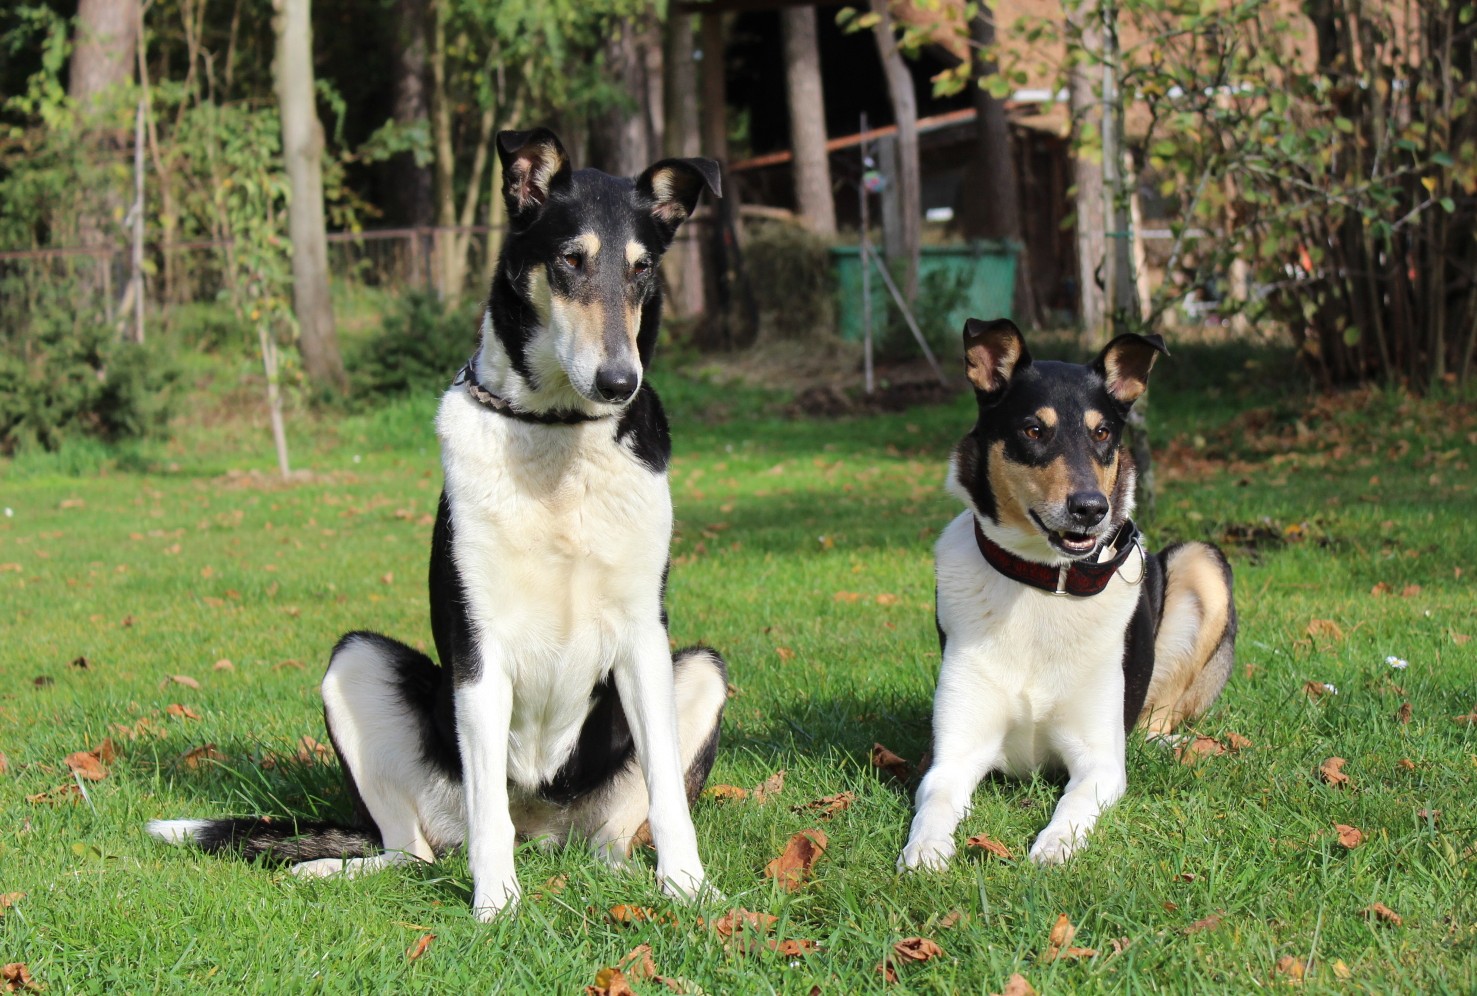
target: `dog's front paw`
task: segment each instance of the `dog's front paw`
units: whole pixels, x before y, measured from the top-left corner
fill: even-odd
[[[475,890],[472,903],[472,912],[475,918],[484,923],[490,922],[501,915],[508,915],[516,911],[521,895],[516,882],[509,886],[496,886],[486,891],[479,889]]]
[[[695,872],[678,871],[669,873],[658,867],[657,878],[663,893],[674,898],[688,902],[707,901],[722,901],[724,897],[706,878],[701,869]]]
[[[916,870],[944,871],[957,850],[951,837],[944,838],[926,839],[913,838],[909,840],[898,860],[898,871]]]
[[[1067,860],[1086,843],[1086,837],[1070,830],[1064,831],[1055,831],[1048,829],[1038,836],[1029,852],[1029,858],[1034,862],[1041,865],[1061,864]]]

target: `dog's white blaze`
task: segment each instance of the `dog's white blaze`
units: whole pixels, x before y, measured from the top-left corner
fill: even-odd
[[[151,820],[146,826],[146,831],[156,838],[169,844],[182,845],[187,843],[202,830],[209,826],[212,821],[199,819],[189,819],[167,820]]]

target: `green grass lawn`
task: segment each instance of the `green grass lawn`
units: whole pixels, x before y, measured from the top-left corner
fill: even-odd
[[[1477,409],[1379,392],[1321,400],[1307,396],[1278,352],[1181,347],[1157,369],[1152,402],[1160,493],[1150,543],[1205,537],[1225,544],[1234,566],[1241,627],[1234,677],[1196,733],[1249,745],[1187,765],[1136,738],[1129,746],[1129,794],[1102,819],[1089,847],[1064,868],[1038,869],[1022,858],[1061,790],[1052,780],[986,782],[960,834],[989,834],[1016,857],[965,848],[948,874],[899,876],[893,868],[910,820],[910,789],[869,764],[874,742],[916,762],[925,750],[937,657],[930,568],[933,537],[958,509],[941,487],[948,450],[973,420],[971,399],[892,415],[835,421],[779,421],[774,397],[660,369],[653,375],[673,414],[678,527],[668,601],[675,641],[712,643],[728,656],[734,686],[712,783],[751,788],[783,769],[784,789],[765,801],[702,799],[693,810],[703,857],[726,901],[696,910],[662,898],[642,857],[638,875],[605,871],[581,850],[518,853],[525,900],[518,914],[486,926],[472,920],[464,856],[354,882],[316,881],[156,844],[141,829],[148,818],[227,814],[348,815],[336,764],[312,748],[324,739],[317,684],[331,645],[346,629],[373,628],[425,647],[430,641],[424,585],[430,525],[440,481],[428,395],[344,418],[293,419],[293,455],[308,476],[280,484],[253,392],[219,391],[180,420],[175,441],[113,453],[86,446],[0,465],[0,896],[0,962],[22,962],[48,992],[582,992],[600,970],[647,943],[661,982],[635,981],[637,993],[1002,992],[1014,972],[1041,992],[1242,992],[1301,980],[1304,991],[1477,992],[1477,727],[1452,720],[1476,709]],[[793,834],[816,826],[830,839],[808,886],[786,894],[761,873]],[[815,942],[807,955],[725,938],[712,921],[736,906],[774,915],[771,939]],[[65,759],[109,739],[118,753],[79,794]],[[1048,936],[1062,914],[1078,928],[1072,944],[1098,955],[1050,958]],[[892,945],[911,936],[934,940],[943,955],[905,964]],[[852,805],[825,820],[805,804],[845,791]],[[220,383],[250,369],[203,364],[196,375]],[[1345,785],[1326,785],[1319,764],[1343,757]],[[645,921],[611,914],[621,904],[653,912]],[[892,955],[900,981],[889,986],[877,966]],[[1341,844],[1338,823],[1363,832],[1358,846]],[[1399,924],[1367,912],[1377,902],[1399,915]]]

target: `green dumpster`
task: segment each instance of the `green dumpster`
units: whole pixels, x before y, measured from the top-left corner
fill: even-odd
[[[961,330],[966,318],[1013,318],[1012,305],[1019,245],[1013,242],[983,241],[922,247],[919,266],[919,299],[915,311],[922,321],[937,322],[941,304],[946,306],[945,329],[923,328],[930,340],[942,333],[951,336]],[[844,340],[859,341],[863,338],[862,282],[859,247],[840,246],[830,249],[836,278],[838,332]],[[880,275],[875,270],[869,275],[874,335],[880,335],[897,309]]]

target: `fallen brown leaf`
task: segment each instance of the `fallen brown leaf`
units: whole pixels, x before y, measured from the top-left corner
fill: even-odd
[[[727,800],[732,799],[741,800],[747,798],[749,794],[749,790],[736,786],[724,784],[710,785],[704,789],[703,794],[711,798],[719,800]]]
[[[207,762],[223,761],[228,759],[226,755],[220,753],[214,743],[209,743],[192,748],[180,756],[180,763],[191,770],[197,769]]]
[[[752,790],[751,794],[755,801],[761,804],[765,803],[771,797],[778,794],[783,788],[786,774],[785,770],[781,769]]]
[[[1243,750],[1252,746],[1252,742],[1248,739],[1237,733],[1228,731],[1226,739],[1226,744],[1229,749],[1233,751]]]
[[[1399,708],[1396,715],[1397,720],[1402,724],[1409,724],[1412,718],[1413,712],[1410,702],[1406,701]]]
[[[617,968],[605,967],[596,972],[594,985],[585,987],[586,996],[637,996],[630,986],[624,974]]]
[[[1358,828],[1346,824],[1336,823],[1334,825],[1338,838],[1338,842],[1343,846],[1351,850],[1361,845],[1365,839],[1364,833]]]
[[[1221,925],[1225,912],[1217,912],[1182,928],[1181,933],[1188,935],[1213,930]]]
[[[1328,687],[1323,683],[1311,680],[1304,682],[1303,690],[1309,699],[1316,701],[1329,693]]]
[[[1226,753],[1226,747],[1214,738],[1196,734],[1191,740],[1176,747],[1175,754],[1182,764],[1193,764],[1203,757],[1216,756]]]
[[[1290,956],[1284,956],[1278,960],[1274,968],[1275,973],[1286,977],[1287,981],[1297,983],[1302,981],[1306,971],[1306,964],[1300,959]]]
[[[195,679],[186,675],[172,675],[168,681],[193,689],[200,689],[202,685]]]
[[[200,717],[195,711],[188,706],[177,703],[171,703],[165,707],[166,713],[172,716],[187,719],[199,719]]]
[[[5,910],[9,909],[26,896],[26,893],[17,891],[3,894],[0,894],[0,915],[3,915]]]
[[[1414,762],[1406,757],[1397,762],[1397,766],[1405,770],[1415,770],[1416,766]]]
[[[1340,757],[1331,757],[1326,759],[1319,765],[1318,772],[1323,781],[1333,787],[1341,788],[1350,786],[1350,778],[1342,770],[1347,761]]]
[[[798,813],[810,811],[817,813],[819,819],[829,819],[836,814],[850,807],[855,800],[854,794],[850,792],[843,792],[838,794],[817,799],[807,803],[791,807],[791,811]]]
[[[785,939],[768,941],[768,948],[783,957],[799,957],[809,955],[817,949],[817,942],[809,939]]]
[[[0,983],[3,983],[5,992],[32,991],[38,991],[43,988],[41,984],[33,980],[25,963],[16,962],[6,964],[0,968]]]
[[[777,654],[781,660],[787,662],[791,660],[795,657],[795,653],[791,648],[780,646],[775,648]]]
[[[99,781],[107,777],[108,772],[98,752],[92,751],[77,751],[65,757],[65,764],[80,778],[93,781]]]
[[[836,602],[855,603],[859,601],[862,597],[860,593],[852,591],[837,591],[833,597]]]
[[[778,918],[771,914],[753,911],[742,908],[738,908],[729,911],[712,923],[712,927],[720,937],[729,938],[746,931],[753,933],[765,934],[770,930]]]
[[[67,782],[48,791],[25,796],[27,803],[36,804],[56,805],[65,801],[76,802],[81,796],[81,790],[75,782]]]
[[[1404,918],[1399,914],[1381,902],[1375,902],[1366,908],[1365,912],[1372,918],[1396,926],[1401,926]]]
[[[1391,586],[1386,582],[1381,581],[1375,584],[1370,591],[1370,595],[1374,597],[1381,597],[1390,594],[1392,590]]]
[[[235,669],[233,662],[228,659],[219,659],[212,666],[212,670],[219,671],[231,671]]]
[[[896,594],[888,593],[880,593],[875,598],[876,603],[883,606],[891,606],[899,603],[901,599]]]
[[[1344,637],[1344,633],[1341,627],[1333,620],[1323,619],[1312,619],[1306,629],[1307,635],[1312,638],[1327,637],[1335,641],[1341,641]]]
[[[1473,709],[1466,715],[1452,717],[1452,721],[1457,723],[1469,725],[1477,724],[1477,705],[1474,705]]]
[[[1401,594],[1403,598],[1410,598],[1419,595],[1422,591],[1422,586],[1418,584],[1411,584],[1403,587]]]
[[[70,662],[70,666],[75,669],[82,670],[86,670],[90,669],[89,660],[84,656],[78,656]]]
[[[1048,947],[1066,947],[1075,938],[1076,928],[1065,914],[1059,914],[1057,920],[1049,933]]]
[[[981,849],[999,858],[1006,860],[1011,860],[1015,857],[1008,847],[985,834],[981,833],[969,837],[967,841],[968,845]]]
[[[7,773],[9,768],[9,764],[8,759],[4,753],[5,752],[0,752],[0,775]]]
[[[417,960],[425,954],[430,945],[435,939],[435,935],[431,933],[426,933],[419,937],[406,951],[405,956],[408,962],[413,962]]]
[[[828,845],[828,837],[822,829],[814,828],[797,833],[790,838],[784,852],[764,867],[764,875],[775,880],[786,891],[794,891],[802,887],[810,877],[813,865],[824,853]]]
[[[1037,996],[1036,991],[1021,974],[1015,972],[1007,981],[1006,985],[1001,994],[992,994],[992,996]]]
[[[618,961],[617,967],[632,978],[639,979],[650,979],[655,977],[657,973],[652,955],[652,948],[650,944],[644,943],[639,945]]]
[[[944,929],[950,929],[966,919],[966,914],[959,910],[955,909],[946,914],[938,923],[939,928]]]
[[[1417,812],[1418,818],[1429,823],[1434,826],[1440,822],[1442,811],[1438,809],[1432,809],[1422,808]]]
[[[925,962],[937,957],[943,957],[945,952],[938,944],[930,939],[921,937],[911,937],[896,942],[893,947],[894,952],[899,958],[909,961]]]
[[[874,743],[871,754],[871,765],[901,781],[907,781],[911,777],[912,771],[911,763],[879,743]]]

